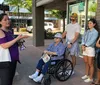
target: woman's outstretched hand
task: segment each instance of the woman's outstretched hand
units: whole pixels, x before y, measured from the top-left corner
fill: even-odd
[[[44,50],[44,54],[47,54],[48,51],[46,50]]]
[[[21,35],[18,35],[17,39],[19,40],[22,39],[30,37],[28,35],[24,35],[20,34]]]

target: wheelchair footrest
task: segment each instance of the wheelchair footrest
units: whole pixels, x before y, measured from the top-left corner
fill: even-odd
[[[43,78],[41,82],[41,85],[50,85],[51,83],[51,78],[50,74],[46,74]]]

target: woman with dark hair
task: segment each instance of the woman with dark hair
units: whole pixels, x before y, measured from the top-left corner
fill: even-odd
[[[18,37],[14,38],[14,36],[11,31],[10,32],[8,28],[10,25],[9,19],[7,14],[3,13],[1,14],[0,15],[0,46],[5,49],[8,49],[11,57],[11,62],[5,62],[7,61],[1,62],[0,63],[0,85],[12,85],[13,80],[15,73],[17,63],[19,60],[19,56],[18,45],[19,44],[15,43],[21,39],[29,37],[25,35],[19,35]],[[5,57],[4,55],[3,57]]]
[[[88,29],[84,34],[82,38],[82,46],[83,56],[85,57],[83,57],[85,64],[85,75],[81,78],[84,79],[84,82],[92,82],[93,80],[94,67],[94,63],[95,51],[95,46],[98,35],[98,31],[95,29],[99,29],[97,27],[97,23],[95,19],[90,19],[88,22]]]

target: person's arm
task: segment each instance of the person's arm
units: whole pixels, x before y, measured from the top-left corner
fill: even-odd
[[[67,33],[66,31],[62,34],[62,38],[65,38]]]
[[[56,51],[58,52],[52,52],[48,51],[47,54],[54,55],[61,57],[64,53],[65,52],[65,48],[64,45],[62,45],[58,48],[60,49]]]
[[[19,35],[19,36],[11,41],[0,44],[0,46],[4,48],[5,49],[9,48],[10,47],[14,44],[19,40],[23,38],[27,38],[28,36]],[[5,36],[5,35],[0,29],[0,38],[4,38]]]
[[[46,54],[53,55],[57,55],[55,54],[57,53],[53,52],[50,51],[54,43],[55,42],[52,43],[48,46],[46,50],[44,50],[44,53]]]
[[[61,46],[60,46],[58,51],[56,53],[58,54],[56,55],[60,57],[64,54],[65,50],[65,46],[63,45]]]
[[[96,47],[100,48],[100,36],[96,44]]]
[[[6,43],[0,44],[0,46],[4,48],[5,49],[9,48],[10,47],[14,44],[20,39],[16,38],[15,39]]]
[[[51,55],[57,55],[57,53],[55,52],[45,51],[46,54]]]
[[[55,55],[60,56],[64,54],[65,50],[65,49],[64,45],[62,45],[58,48],[60,49],[55,52],[53,52],[45,50],[44,53],[51,55]]]
[[[68,25],[65,27],[65,30],[62,35],[63,40],[65,38],[67,33]]]
[[[86,41],[85,46],[91,46],[96,40],[98,36],[98,32],[94,32],[91,36],[91,38],[87,43]]]
[[[51,48],[54,43],[54,42],[50,44],[44,51],[44,52],[49,51],[50,51]]]
[[[86,34],[86,31],[82,36],[82,40],[81,45],[84,45],[85,43],[84,39]]]

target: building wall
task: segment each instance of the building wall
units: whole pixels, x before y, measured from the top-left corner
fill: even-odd
[[[98,23],[99,29],[99,33],[100,31],[100,0],[98,0],[98,4],[97,7],[98,5],[96,15],[96,19]]]

